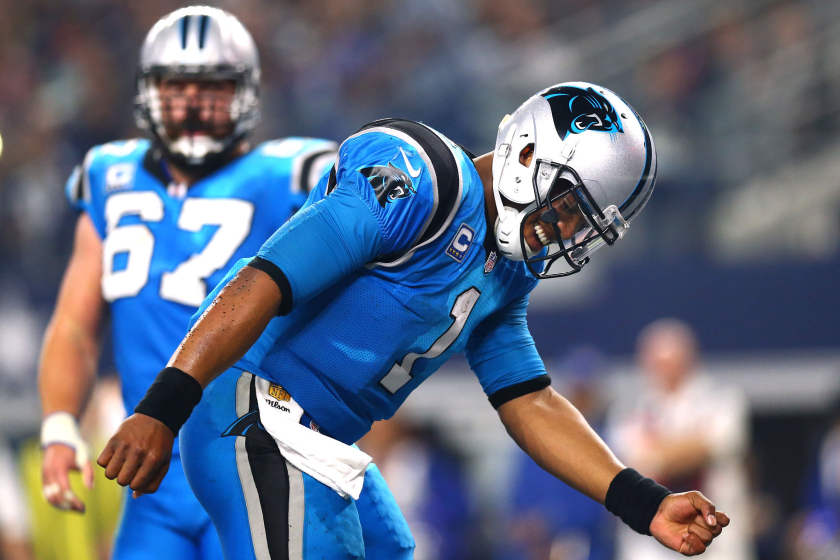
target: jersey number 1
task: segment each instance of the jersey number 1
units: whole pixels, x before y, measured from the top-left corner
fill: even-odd
[[[217,230],[202,251],[193,255],[181,263],[172,272],[164,272],[161,277],[160,298],[195,307],[199,306],[206,296],[207,288],[204,280],[226,264],[250,232],[254,208],[252,203],[236,199],[188,198],[184,201],[178,221],[178,229],[190,232],[199,232],[205,226],[218,226]],[[155,239],[150,229],[145,224],[117,225],[124,216],[135,215],[145,222],[160,222],[165,214],[162,198],[151,190],[116,194],[109,197],[105,209],[107,234],[103,247],[102,293],[105,300],[111,302],[117,299],[137,295],[148,282]],[[115,255],[127,253],[127,265],[121,270],[113,271]]]
[[[401,362],[395,363],[389,372],[380,380],[380,384],[390,393],[394,394],[407,383],[411,380],[414,363],[420,358],[433,359],[443,354],[455,341],[461,333],[481,293],[477,288],[471,287],[459,295],[455,300],[449,315],[453,322],[447,330],[439,337],[435,341],[425,353],[408,353]]]

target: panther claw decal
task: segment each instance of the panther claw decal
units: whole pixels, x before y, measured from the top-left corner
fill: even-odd
[[[258,430],[264,430],[264,429],[260,422],[260,418],[257,411],[252,411],[239,418],[222,433],[222,437],[234,436],[247,436],[250,429],[256,426]]]
[[[601,131],[611,133],[623,133],[623,127],[615,110],[606,98],[597,92],[591,87],[584,89],[572,86],[561,86],[544,91],[541,95],[549,102],[555,126],[560,137],[564,139],[570,134],[578,134],[588,130]]]

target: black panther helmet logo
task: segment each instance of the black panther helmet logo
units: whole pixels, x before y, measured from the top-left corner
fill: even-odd
[[[546,90],[542,95],[550,104],[555,127],[560,137],[564,140],[571,134],[578,134],[587,130],[593,130],[614,133],[624,133],[623,128],[620,120],[614,108],[604,96],[598,93],[591,87],[584,89],[572,86],[562,86]]]
[[[389,162],[387,167],[377,166],[368,167],[359,169],[359,172],[365,176],[371,184],[375,192],[376,197],[380,205],[384,208],[386,203],[390,203],[398,199],[405,198],[416,192],[410,177],[402,170],[396,167]]]

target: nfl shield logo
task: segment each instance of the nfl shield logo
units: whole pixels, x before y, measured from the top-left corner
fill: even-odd
[[[269,395],[274,398],[281,401],[290,401],[290,395],[280,386],[274,383],[270,383],[269,388]]]
[[[491,251],[486,260],[484,267],[484,274],[489,274],[494,268],[497,261],[497,256],[495,251]]]

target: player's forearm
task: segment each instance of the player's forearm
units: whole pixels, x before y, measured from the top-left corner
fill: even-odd
[[[280,289],[268,274],[246,265],[225,287],[182,342],[167,365],[180,369],[193,377],[204,387],[239,360],[257,340],[279,308],[281,301]]]
[[[499,415],[508,432],[521,448],[527,453],[544,469],[596,501],[603,504],[611,482],[624,467],[576,409],[564,398],[549,387],[540,391],[523,396],[506,403],[499,408]]]
[[[44,337],[39,368],[39,389],[44,416],[60,411],[66,411],[78,417],[86,404],[94,383],[101,342],[100,327],[105,305],[102,297],[100,283],[102,275],[102,245],[90,217],[83,212],[77,222],[73,252],[62,282],[55,310]]]
[[[54,317],[46,332],[41,357],[38,380],[43,417],[58,411],[67,411],[78,418],[86,405],[95,382],[96,372],[100,349],[100,339],[98,334],[89,332],[65,318]]]

